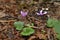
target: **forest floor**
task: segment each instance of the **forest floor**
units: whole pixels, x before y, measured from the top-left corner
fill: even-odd
[[[54,28],[48,28],[46,27],[46,21],[47,21],[49,15],[51,18],[56,18],[57,19],[60,20],[60,3],[59,2],[53,2],[53,3],[46,2],[46,3],[43,2],[41,3],[36,2],[35,4],[29,5],[27,3],[25,4],[24,3],[22,4],[22,2],[20,3],[20,1],[11,1],[11,2],[9,1],[8,0],[4,1],[2,0],[2,2],[0,1],[0,40],[57,40],[55,36],[56,36],[56,32],[55,32]],[[19,31],[16,30],[16,28],[13,25],[14,22],[16,22],[16,21],[23,21],[26,25],[27,23],[32,23],[33,21],[34,25],[36,28],[34,28],[35,29],[35,33],[29,36],[22,36],[22,35],[20,35]],[[41,9],[41,8],[49,8],[49,10],[48,10],[48,14],[41,16],[36,15],[35,13],[37,9]],[[25,9],[29,11],[29,14],[25,18],[22,18],[19,12],[21,11],[22,8],[23,10]],[[41,30],[43,30],[44,29],[46,32],[45,34],[42,34]],[[20,3],[20,4],[19,3]]]

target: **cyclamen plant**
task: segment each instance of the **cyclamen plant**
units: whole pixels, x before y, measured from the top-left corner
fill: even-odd
[[[43,10],[39,10],[41,11],[37,12],[37,15],[42,15],[47,14],[47,11],[42,12],[44,11]]]
[[[47,27],[52,28],[50,27],[54,27],[56,34],[57,32],[56,38],[60,40],[60,20],[49,18],[48,17],[47,23]]]
[[[25,27],[24,25],[24,22],[18,21],[19,22],[14,22],[14,26],[16,29],[17,30],[22,32],[20,34],[23,36],[29,36],[35,32],[36,31],[32,28],[30,27],[33,26],[34,26],[32,22],[31,26],[30,24],[28,25],[27,23]],[[27,26],[27,27],[26,28],[26,26]]]
[[[38,12],[37,11],[37,15],[42,15],[47,14],[47,11],[42,12],[44,11],[43,10],[44,8]],[[23,17],[27,16],[28,12],[29,11],[23,11],[21,10],[20,12]],[[48,10],[47,8],[46,10]]]
[[[27,16],[28,12],[20,11],[20,12],[23,17]]]

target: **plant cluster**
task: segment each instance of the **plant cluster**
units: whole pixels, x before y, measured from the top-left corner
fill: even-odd
[[[60,20],[49,18],[47,21],[47,27],[54,27],[57,34],[57,38],[60,39]]]
[[[30,28],[34,25],[32,23],[31,25],[29,24],[25,25],[29,27],[25,27],[24,24],[24,22],[18,21],[20,22],[15,22],[14,25],[16,29],[16,30],[21,31],[22,29],[22,32],[20,34],[24,36],[28,36],[34,33],[36,31],[32,28]]]

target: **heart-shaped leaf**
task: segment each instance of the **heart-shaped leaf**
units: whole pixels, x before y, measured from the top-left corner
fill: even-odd
[[[20,22],[15,22],[14,25],[15,26],[17,30],[22,30],[22,29],[24,26],[24,22],[18,21]]]
[[[49,27],[53,27],[53,22],[52,24],[53,20],[49,18],[47,21],[47,26]]]
[[[60,22],[59,20],[49,18],[47,22],[47,26],[50,27],[54,27],[56,32],[57,33],[59,33],[57,34],[57,38],[60,39],[60,35],[59,36],[58,34],[60,34]]]
[[[32,27],[27,27],[26,29],[25,27],[21,33],[21,35],[26,36],[28,36],[34,33],[35,32],[34,29],[30,28]]]
[[[58,20],[49,18],[47,21],[47,26],[50,27],[54,27],[54,24],[55,26],[58,22]]]
[[[54,26],[56,33],[60,34],[60,22],[58,22],[58,23],[54,25]]]
[[[53,22],[55,30],[57,34],[57,38],[60,39],[60,21],[57,22],[57,20],[54,20],[54,24]]]

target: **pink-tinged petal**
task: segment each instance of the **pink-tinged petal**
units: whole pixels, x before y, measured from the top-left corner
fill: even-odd
[[[37,13],[37,15],[40,15],[40,13]]]
[[[40,13],[40,15],[45,15],[42,13]]]
[[[29,13],[27,12],[21,11],[21,15],[23,16],[25,16]]]
[[[38,15],[44,15],[43,12],[43,10],[42,10],[38,13],[36,14]]]
[[[43,12],[43,10],[40,10],[40,12]]]
[[[42,14],[47,14],[47,11],[46,11]]]
[[[41,10],[40,13],[40,15],[43,15],[43,10]]]
[[[42,15],[47,14],[47,11],[43,12],[43,10],[40,10],[40,12],[36,14],[38,15]]]

